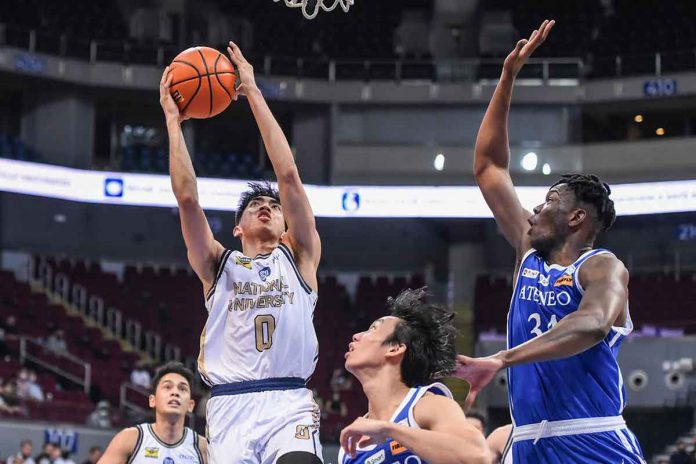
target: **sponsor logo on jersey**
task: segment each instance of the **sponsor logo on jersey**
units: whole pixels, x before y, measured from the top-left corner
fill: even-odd
[[[571,302],[571,295],[566,291],[561,291],[557,293],[554,291],[543,291],[534,286],[529,286],[525,285],[520,290],[518,297],[521,300],[532,301],[545,306],[568,306]]]
[[[146,447],[144,450],[144,457],[147,458],[152,458],[157,459],[159,456],[159,448],[155,447]]]
[[[365,464],[379,464],[383,462],[384,462],[386,456],[385,451],[386,450],[382,449],[377,453],[376,453],[369,457],[365,460]]]
[[[555,281],[554,286],[554,287],[567,286],[572,286],[573,284],[573,277],[570,275],[565,274]]]
[[[180,454],[179,453],[178,458],[184,461],[197,461],[198,459],[196,456],[183,454]]]
[[[523,277],[535,279],[539,275],[539,271],[530,269],[528,268],[524,268],[522,274]]]
[[[174,459],[170,457],[166,457],[163,461],[163,464],[175,464],[175,463]]]
[[[542,274],[540,274],[539,277],[539,283],[543,286],[548,286],[549,282],[549,276],[545,276]]]
[[[247,269],[252,269],[252,258],[247,257],[243,256],[237,256],[235,259],[235,264],[240,265],[246,268]]]
[[[263,267],[258,273],[261,280],[265,282],[268,276],[269,277],[271,275],[271,271],[270,267],[266,266],[267,267]]]
[[[393,440],[390,444],[390,450],[392,455],[394,456],[404,452],[408,450],[406,448],[398,442]]]
[[[297,425],[296,428],[295,438],[297,439],[308,440],[310,439],[310,427],[312,426],[304,425]]]

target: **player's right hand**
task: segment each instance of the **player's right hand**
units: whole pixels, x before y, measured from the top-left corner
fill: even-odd
[[[479,392],[493,380],[498,372],[504,367],[502,360],[495,355],[482,358],[473,358],[462,355],[457,355],[456,360],[456,368],[453,374],[454,377],[467,381],[470,385],[470,389],[465,401],[465,411],[470,410],[474,403]]]
[[[172,80],[172,76],[170,72],[170,68],[166,66],[159,84],[160,96],[160,103],[164,112],[167,121],[174,120],[180,123],[185,120],[190,119],[182,114],[181,114],[170,92],[170,88]]]
[[[529,39],[523,39],[518,41],[515,47],[505,60],[503,67],[503,72],[508,74],[510,77],[515,78],[529,57],[546,39],[555,24],[555,20],[545,20],[541,25],[539,29],[533,31]]]

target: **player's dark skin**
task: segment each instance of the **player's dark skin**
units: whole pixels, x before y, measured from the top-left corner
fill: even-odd
[[[577,201],[574,192],[561,184],[549,190],[544,202],[534,208],[533,213],[524,209],[515,191],[509,169],[508,119],[515,78],[529,57],[547,38],[555,22],[547,20],[527,39],[520,40],[504,62],[502,74],[481,125],[475,146],[474,172],[476,180],[501,232],[516,251],[517,258],[515,280],[523,257],[532,248],[536,249],[548,264],[570,265],[584,253],[592,248],[599,226],[597,214],[593,206]],[[459,355],[456,376],[470,383],[470,390],[465,403],[467,409],[473,405],[477,395],[496,375],[498,371],[514,365],[566,358],[585,351],[602,341],[614,325],[622,325],[626,320],[628,273],[622,262],[612,255],[604,254],[589,258],[579,270],[579,280],[585,291],[578,310],[561,319],[555,326],[543,334],[522,345],[485,358],[472,358]]]

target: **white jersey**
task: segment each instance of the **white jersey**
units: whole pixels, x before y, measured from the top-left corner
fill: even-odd
[[[141,424],[136,426],[138,432],[138,436],[136,444],[127,464],[202,464],[204,463],[199,446],[199,435],[187,427],[184,428],[184,432],[181,440],[177,443],[170,445],[163,442],[158,438],[153,429],[151,424]]]
[[[207,385],[216,385],[273,378],[295,377],[307,380],[314,371],[318,355],[318,343],[313,322],[313,314],[318,295],[304,281],[297,268],[291,251],[282,243],[270,253],[252,259],[237,251],[225,250],[219,264],[215,282],[206,296],[208,318],[201,337],[201,347],[198,363],[199,372]]]

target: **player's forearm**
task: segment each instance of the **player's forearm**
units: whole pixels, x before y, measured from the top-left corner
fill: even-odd
[[[490,456],[483,437],[466,437],[427,430],[408,427],[390,422],[388,428],[388,436],[427,462],[435,464],[458,464],[462,463],[475,464],[489,464]]]
[[[581,353],[591,348],[603,340],[608,332],[603,322],[590,314],[581,314],[577,312],[564,318],[547,332],[517,347],[499,352],[495,356],[502,360],[505,367],[534,362],[538,362],[562,359]]]
[[[514,81],[514,77],[506,73],[503,73],[487,109],[476,139],[474,165],[474,174],[479,173],[489,165],[493,165],[499,168],[508,168],[509,162],[508,119]]]
[[[198,201],[197,182],[191,159],[187,149],[184,137],[179,122],[173,121],[167,121],[167,127],[169,139],[169,168],[172,188],[178,203],[185,201]]]
[[[261,134],[267,152],[277,178],[279,182],[290,177],[295,177],[297,174],[297,168],[287,139],[282,129],[276,120],[263,96],[257,87],[247,92],[248,100]]]

